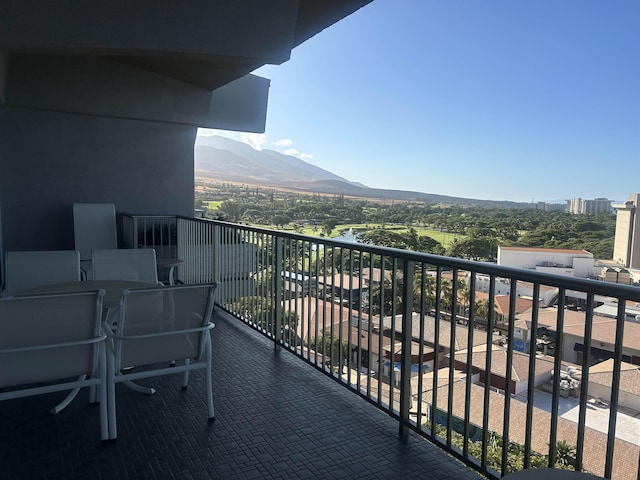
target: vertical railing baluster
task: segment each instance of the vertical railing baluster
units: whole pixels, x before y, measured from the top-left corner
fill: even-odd
[[[502,443],[502,456],[501,469],[502,475],[509,473],[507,469],[509,448],[510,444],[510,424],[512,377],[513,363],[515,320],[517,293],[517,279],[511,277],[510,283],[508,327],[506,359],[506,370],[504,390],[503,424]]]
[[[328,253],[329,247],[325,244],[323,247],[323,299],[322,306],[323,304],[322,313],[322,360],[324,369],[328,366],[331,371],[332,365],[331,357],[332,345],[332,338],[327,343],[327,295],[328,297],[327,290],[333,286],[328,285],[327,274]],[[327,361],[327,349],[329,353],[329,358]],[[332,291],[330,295],[332,301]],[[331,321],[331,315],[329,319]]]
[[[403,304],[401,342],[400,396],[399,415],[399,435],[406,440],[409,433],[409,415],[411,404],[411,376],[412,354],[412,320],[413,290],[411,282],[408,280],[413,279],[415,271],[415,262],[411,261],[405,261],[403,272],[404,278],[402,298]]]
[[[467,366],[465,384],[464,433],[463,455],[466,459],[469,455],[469,446],[471,407],[471,394],[473,370],[474,340],[475,316],[475,295],[476,277],[473,271],[470,274],[470,284],[468,289],[469,295],[469,308],[467,326],[467,354],[466,362]]]
[[[416,425],[419,431],[422,431],[423,402],[422,400],[424,369],[425,330],[425,318],[427,314],[426,309],[426,296],[427,294],[425,285],[426,281],[426,273],[427,267],[425,263],[420,263],[420,271],[418,297],[420,303],[419,310],[419,339],[418,352],[419,356],[418,373],[418,389],[417,393],[412,393],[412,400],[415,399],[417,404],[416,419]],[[412,285],[414,285],[416,280],[413,280]]]
[[[442,268],[439,264],[436,268],[435,301],[434,342],[434,365],[433,374],[431,412],[429,419],[431,423],[431,437],[436,439],[437,435],[438,387],[438,372],[440,368],[440,335],[441,327],[440,323],[442,303],[441,295],[442,283]]]
[[[448,391],[447,402],[447,431],[446,440],[447,446],[451,447],[453,434],[453,423],[454,393],[455,373],[457,336],[457,312],[458,280],[458,268],[452,269],[451,290],[451,297],[449,306],[450,310],[450,335],[449,354],[450,360],[448,376],[448,383],[447,387]]]
[[[594,297],[593,293],[587,293],[585,321],[582,367],[580,382],[580,408],[578,418],[578,431],[576,445],[576,461],[575,468],[578,472],[583,470],[583,460],[587,407],[589,378],[590,356],[592,339],[593,321]]]
[[[281,329],[282,325],[282,317],[283,313],[282,308],[282,283],[280,280],[284,267],[283,237],[277,236],[275,243],[276,250],[275,253],[275,266],[272,278],[275,283],[275,319],[271,319],[275,325],[274,340],[274,349],[278,350],[282,341],[282,333]]]
[[[488,462],[488,445],[492,433],[489,428],[489,415],[491,386],[492,364],[492,348],[487,348],[485,360],[485,371],[483,401],[483,436],[481,460],[481,466],[483,470],[487,470]],[[490,347],[493,345],[493,331],[495,323],[495,310],[496,278],[492,274],[489,279],[489,294],[487,312],[487,346]]]
[[[353,308],[354,299],[352,299],[354,266],[354,260],[355,250],[351,248],[349,250],[349,273],[350,303],[348,311],[347,328],[348,356],[348,363],[347,361],[348,371],[347,382],[351,385],[351,374],[353,365],[352,352],[353,347],[352,336],[353,326],[352,328]],[[357,389],[360,390],[360,371],[359,367],[360,359],[360,353],[359,342],[361,324],[360,305],[360,301],[357,302],[359,312],[356,321],[357,337],[356,353],[358,357],[355,363],[356,367],[356,377]],[[360,294],[361,290],[361,275],[359,275],[360,279],[358,291]]]
[[[616,323],[616,337],[615,342],[613,374],[611,389],[611,396],[609,404],[610,411],[609,416],[607,446],[605,469],[604,474],[606,478],[612,478],[613,464],[613,459],[615,447],[615,437],[618,408],[621,375],[624,326],[626,314],[626,298],[618,298],[618,303]]]
[[[394,412],[396,383],[395,358],[397,353],[396,348],[397,325],[396,322],[396,300],[397,285],[396,281],[397,277],[397,263],[395,258],[390,259],[392,268],[391,284],[390,307],[390,318],[391,324],[390,333],[391,337],[389,366],[390,376],[390,383],[388,404],[390,412]]]
[[[334,342],[335,334],[334,327],[336,319],[335,318],[335,296],[336,288],[335,284],[336,266],[336,247],[331,245],[331,294],[332,298],[331,299],[332,303],[330,309],[330,362],[332,373],[334,373],[335,345],[335,340]],[[342,292],[340,291],[338,296],[338,300],[341,305]],[[338,356],[340,356],[341,345],[338,345],[339,353],[338,351]]]
[[[380,284],[378,301],[379,321],[378,344],[379,358],[378,356],[379,364],[378,368],[379,376],[377,395],[377,402],[379,406],[382,406],[383,395],[382,386],[382,378],[384,374],[384,347],[383,343],[384,331],[384,292],[386,272],[385,263],[385,257],[379,254],[381,273],[381,280]]]
[[[560,288],[559,291],[557,306],[555,347],[554,351],[555,357],[554,362],[553,381],[552,404],[549,446],[549,457],[548,464],[549,468],[554,468],[556,461],[556,454],[557,452],[556,445],[558,429],[559,403],[562,359],[562,351],[564,320],[564,315],[566,296],[566,292],[564,288]]]
[[[314,333],[314,365],[318,366],[319,341],[318,343],[319,329],[319,322],[320,316],[319,309],[320,303],[319,299],[320,293],[320,244],[316,241],[315,254],[315,280],[316,284],[315,301]],[[323,291],[324,293],[324,286]]]
[[[338,375],[341,379],[345,373],[344,369],[345,365],[345,359],[343,354],[344,336],[344,290],[345,292],[344,277],[345,273],[343,268],[344,262],[344,254],[345,250],[342,246],[337,249],[340,253],[340,263],[338,269],[339,279],[341,280],[338,281],[340,292],[338,312],[338,348],[340,353],[338,356],[338,365],[339,371]],[[346,374],[349,375],[348,368]]]
[[[525,429],[525,440],[524,449],[525,453],[524,462],[524,469],[531,468],[532,439],[533,431],[533,422],[534,400],[536,374],[535,376],[536,366],[537,340],[538,320],[539,311],[540,283],[534,283],[532,299],[533,298],[531,318],[531,324],[529,336],[529,358],[527,399]]]

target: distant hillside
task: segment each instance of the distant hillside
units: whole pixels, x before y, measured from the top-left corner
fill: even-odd
[[[502,201],[479,200],[409,191],[370,188],[358,182],[352,182],[300,159],[271,150],[256,150],[247,144],[219,136],[197,137],[195,152],[195,162],[196,176],[231,182],[291,189],[307,192],[353,196],[356,197],[403,201],[424,201],[438,203],[509,208],[523,208],[530,204]]]

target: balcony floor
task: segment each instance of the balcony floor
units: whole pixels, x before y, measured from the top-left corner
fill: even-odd
[[[102,446],[100,442],[98,409],[88,405],[86,388],[63,413],[52,415],[47,411],[65,395],[61,393],[1,402],[0,407],[0,478],[129,479],[179,478],[183,479],[320,478],[380,478],[479,479],[483,477],[413,433],[406,444],[398,440],[398,422],[285,351],[274,354],[271,342],[224,313],[216,313],[213,333],[215,424],[207,424],[202,372],[192,373],[188,390],[180,391],[181,374],[140,381],[144,385],[153,384],[159,391],[153,396],[145,396],[118,385],[116,394],[118,402],[118,441],[114,444]]]

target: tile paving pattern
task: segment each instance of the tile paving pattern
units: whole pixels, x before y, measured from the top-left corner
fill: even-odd
[[[88,393],[84,391],[62,414],[52,415],[47,411],[65,395],[58,393],[0,403],[0,479],[7,479],[270,479],[479,479],[483,477],[413,433],[406,444],[398,440],[398,422],[285,351],[274,353],[272,343],[236,320],[217,310],[213,332],[215,423],[207,423],[202,371],[191,373],[189,389],[180,391],[180,374],[140,381],[143,385],[153,385],[159,391],[153,396],[140,395],[118,384],[116,395],[118,402],[118,441],[113,445],[100,445],[98,409],[88,405]]]

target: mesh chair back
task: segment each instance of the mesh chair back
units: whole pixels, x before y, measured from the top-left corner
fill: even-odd
[[[0,388],[39,382],[47,382],[94,372],[97,360],[97,344],[90,341],[99,336],[102,304],[102,295],[97,292],[82,292],[84,293],[10,297],[0,298],[0,378]],[[70,343],[78,343],[73,345],[59,346]]]
[[[73,203],[73,210],[74,232],[75,247],[80,253],[80,257],[82,261],[91,260],[91,252],[96,249],[117,249],[117,234],[115,205],[111,203]]]
[[[92,256],[93,260],[93,280],[128,280],[139,281],[155,285],[158,283],[156,256],[155,250],[150,248],[148,249],[124,249],[94,250]]]
[[[6,293],[11,294],[50,284],[80,281],[80,257],[78,251],[69,250],[67,251],[25,251],[19,252],[11,251],[6,253],[6,274],[5,281]]]
[[[116,359],[121,362],[116,366],[135,366],[170,361],[183,358],[194,358],[200,361],[204,350],[204,335],[209,335],[208,331],[183,332],[187,330],[196,329],[207,326],[211,319],[213,308],[214,285],[189,285],[147,289],[136,289],[123,292],[116,336],[125,338],[116,340]]]

